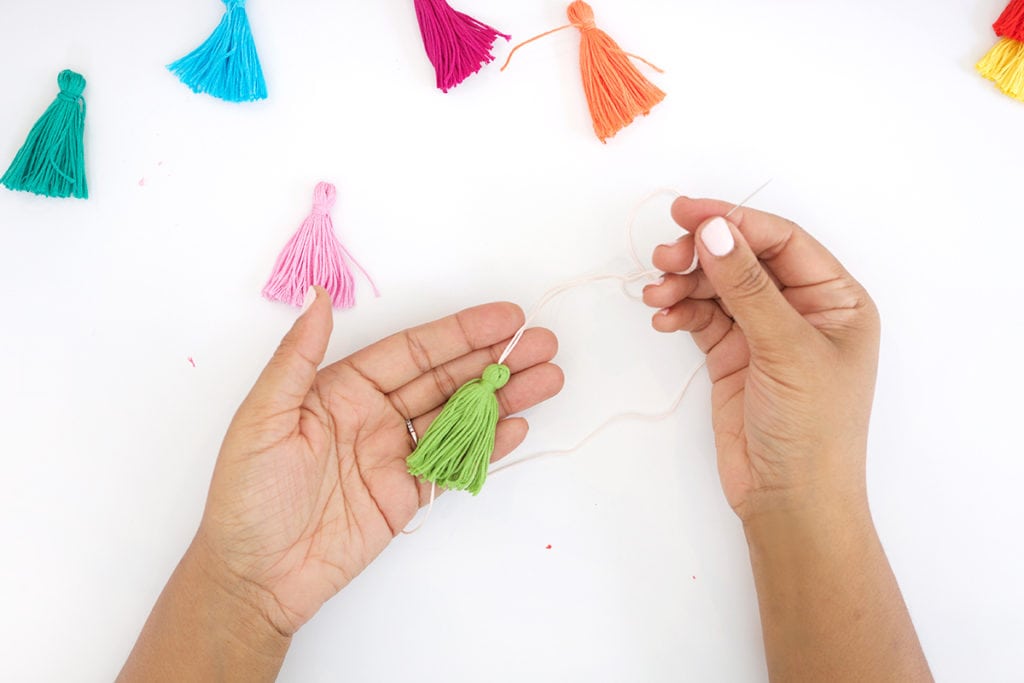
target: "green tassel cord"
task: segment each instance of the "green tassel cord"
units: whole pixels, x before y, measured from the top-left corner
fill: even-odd
[[[496,429],[499,418],[499,409],[496,391],[507,385],[511,372],[504,364],[492,364],[486,368],[481,378],[467,382],[451,397],[407,460],[409,474],[436,484],[443,489],[468,491],[475,496],[480,492],[486,480],[489,464],[494,450]]]
[[[59,94],[32,129],[7,171],[0,179],[1,184],[12,190],[25,191],[49,197],[71,197],[87,199],[88,193],[85,170],[83,140],[86,106],[82,95],[86,82],[82,75],[65,69],[58,76]]]

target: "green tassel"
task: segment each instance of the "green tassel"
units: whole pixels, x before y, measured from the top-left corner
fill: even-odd
[[[486,368],[481,378],[467,382],[452,396],[407,460],[409,474],[431,482],[444,489],[465,490],[476,496],[480,491],[486,480],[489,463],[494,450],[496,429],[499,417],[498,401],[495,392],[507,384],[510,377],[510,369],[502,364],[492,364]]]
[[[59,94],[29,133],[28,138],[3,176],[0,183],[10,189],[30,192],[50,197],[74,197],[84,199],[88,197],[84,159],[83,138],[86,107],[82,94],[86,81],[81,75],[65,69],[58,76]]]

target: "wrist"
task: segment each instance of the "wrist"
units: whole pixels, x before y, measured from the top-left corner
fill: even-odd
[[[203,610],[208,625],[222,642],[237,646],[252,653],[257,659],[264,658],[270,662],[282,662],[292,639],[274,624],[264,608],[266,601],[265,591],[233,572],[211,548],[200,530],[183,557],[180,568],[187,585],[188,592]]]
[[[757,485],[745,495],[735,511],[745,526],[759,527],[774,518],[794,520],[806,518],[808,522],[817,519],[826,519],[835,522],[868,516],[865,463],[867,449],[853,445],[846,448],[829,448],[808,453],[787,452],[756,458],[767,464]]]
[[[197,535],[175,570],[158,600],[118,680],[122,682],[145,681],[149,683],[186,680],[259,682],[276,680],[291,639],[276,630],[252,599],[251,588],[232,576],[205,547],[201,535]]]
[[[756,561],[785,556],[809,560],[812,556],[820,560],[837,559],[841,556],[858,552],[877,538],[869,508],[866,493],[863,487],[818,487],[813,489],[796,492],[764,494],[741,517],[752,560]]]

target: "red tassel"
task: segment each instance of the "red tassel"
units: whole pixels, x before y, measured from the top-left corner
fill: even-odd
[[[999,37],[1009,38],[1018,42],[1024,42],[1024,0],[1011,0],[998,19],[993,26],[996,33]]]

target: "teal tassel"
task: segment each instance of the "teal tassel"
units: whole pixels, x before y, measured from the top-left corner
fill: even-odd
[[[407,460],[408,471],[412,475],[436,484],[444,489],[465,490],[475,495],[480,492],[485,482],[490,461],[494,450],[496,429],[499,417],[499,407],[495,392],[507,384],[510,377],[510,369],[501,363],[486,367],[482,377],[466,383],[452,396]]]
[[[167,68],[196,93],[204,93],[230,102],[242,102],[259,100],[267,98],[266,85],[245,9],[245,0],[222,0],[226,6],[226,11],[217,27],[206,41],[189,54],[170,64]]]
[[[58,76],[59,94],[31,130],[26,141],[1,179],[0,183],[12,190],[26,191],[49,197],[72,197],[84,199],[89,197],[85,172],[83,140],[86,105],[82,95],[86,82],[82,75],[65,69]]]

